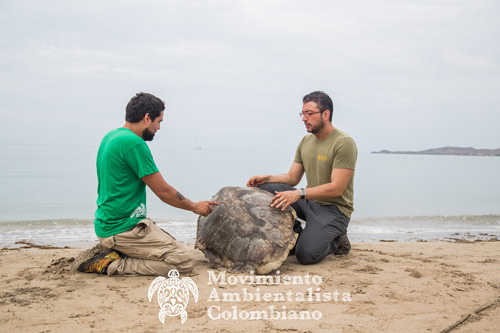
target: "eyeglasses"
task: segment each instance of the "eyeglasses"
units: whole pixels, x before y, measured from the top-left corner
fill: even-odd
[[[319,113],[321,113],[324,111],[311,112],[313,111],[308,111],[304,112],[300,112],[299,115],[299,116],[302,120],[303,117],[307,117],[308,118],[312,115]]]

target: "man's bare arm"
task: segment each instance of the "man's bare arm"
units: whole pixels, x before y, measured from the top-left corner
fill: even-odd
[[[276,175],[265,175],[255,176],[251,177],[247,183],[247,187],[255,187],[262,184],[267,183],[283,183],[288,185],[293,186],[297,185],[300,181],[304,173],[304,169],[302,164],[294,162],[291,167],[288,173],[284,174]]]
[[[306,198],[318,200],[341,196],[344,192],[352,176],[353,176],[354,170],[348,169],[332,169],[331,178],[331,182],[314,187],[306,189]]]
[[[348,169],[333,169],[331,175],[331,182],[314,187],[308,188],[307,187],[305,199],[310,199],[321,200],[341,196],[345,190],[346,187],[354,172],[354,170]],[[299,190],[292,191],[277,192],[273,198],[271,206],[284,210],[285,208],[299,200],[301,196]]]
[[[172,186],[165,181],[160,172],[156,172],[156,173],[145,176],[141,178],[148,187],[164,202],[172,206],[183,209],[188,210],[200,215],[207,216],[213,209],[210,205],[218,205],[218,203],[213,201],[207,201],[193,202],[185,197]]]

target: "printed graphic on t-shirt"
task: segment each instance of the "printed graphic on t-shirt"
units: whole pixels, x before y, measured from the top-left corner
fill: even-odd
[[[137,219],[142,218],[146,218],[147,214],[147,212],[145,204],[141,203],[139,207],[137,207],[131,215],[130,217],[133,218]]]

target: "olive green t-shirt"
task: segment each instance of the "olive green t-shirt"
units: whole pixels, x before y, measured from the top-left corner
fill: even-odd
[[[331,174],[333,168],[355,170],[357,155],[357,148],[355,143],[351,137],[338,129],[334,128],[330,134],[324,139],[320,141],[312,134],[306,135],[299,144],[296,153],[294,161],[303,165],[306,174],[307,182],[307,187],[314,187],[331,182]],[[328,205],[335,204],[344,215],[350,218],[353,211],[353,199],[354,193],[353,189],[354,173],[341,196],[322,200],[314,200],[323,205]]]
[[[140,179],[144,176],[158,172],[149,148],[143,139],[127,128],[119,128],[109,132],[103,139],[99,148],[96,161],[98,181],[98,190],[97,209],[95,213],[94,227],[97,235],[102,238],[108,237],[131,229],[141,220],[145,219],[147,214],[145,183]]]

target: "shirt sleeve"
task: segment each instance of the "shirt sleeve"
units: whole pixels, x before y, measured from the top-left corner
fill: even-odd
[[[355,143],[352,138],[343,138],[340,142],[335,152],[332,168],[349,169],[354,170],[355,168],[357,157],[357,148]]]
[[[125,158],[126,162],[131,169],[137,176],[139,178],[155,173],[159,171],[155,163],[150,150],[146,143],[143,143],[132,146],[125,154]]]
[[[297,148],[294,160],[294,162],[301,164],[303,164],[302,158],[301,156],[301,152],[302,144],[304,140],[304,137],[300,142]]]

